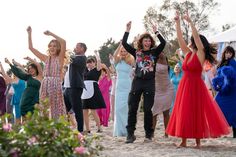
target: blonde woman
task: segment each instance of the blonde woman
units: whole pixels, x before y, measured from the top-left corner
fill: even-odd
[[[56,119],[63,115],[66,115],[66,111],[63,98],[62,87],[63,67],[65,58],[66,46],[66,41],[60,37],[49,31],[45,31],[44,33],[45,35],[54,37],[55,39],[51,40],[48,45],[48,55],[42,53],[33,47],[32,36],[32,30],[30,26],[27,28],[28,36],[28,40],[29,48],[34,55],[38,57],[41,61],[45,63],[44,69],[43,72],[43,79],[41,83],[40,95],[40,99],[43,100],[46,98],[49,98],[50,110],[50,114],[49,116]]]
[[[116,85],[115,100],[115,108],[114,121],[114,125],[113,136],[127,136],[127,132],[126,128],[128,119],[128,97],[131,87],[133,68],[132,70],[132,65],[134,65],[134,57],[127,52],[120,43],[114,54],[114,59],[115,67],[117,75]]]

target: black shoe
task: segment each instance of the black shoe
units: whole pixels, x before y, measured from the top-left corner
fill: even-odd
[[[90,130],[86,130],[85,132],[84,130],[82,134],[85,135],[91,134],[91,131]]]
[[[233,127],[233,138],[236,138],[236,128]]]
[[[128,135],[125,143],[132,143],[136,140],[136,136],[132,134],[133,135]]]
[[[145,137],[144,141],[142,142],[147,143],[152,142],[152,137]]]

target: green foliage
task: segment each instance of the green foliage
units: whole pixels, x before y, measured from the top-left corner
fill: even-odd
[[[110,65],[109,58],[109,54],[113,54],[118,46],[119,44],[120,43],[116,42],[111,38],[106,41],[108,42],[106,42],[102,45],[98,51],[99,52],[102,63],[103,63],[107,66],[109,67]]]
[[[165,49],[166,54],[169,56],[173,56],[176,49],[179,47],[177,42],[176,35],[173,17],[174,19],[175,10],[179,10],[180,14],[183,15],[187,10],[190,14],[190,16],[199,31],[205,31],[210,28],[209,27],[209,16],[215,9],[218,5],[218,3],[213,0],[201,0],[201,2],[190,1],[188,0],[184,1],[172,0],[164,0],[163,3],[159,9],[155,7],[151,7],[147,10],[143,20],[144,26],[148,32],[152,33],[152,24],[157,24],[158,28],[159,32],[160,31],[167,41],[167,45]],[[183,34],[186,41],[189,41],[191,34],[189,27],[186,23],[182,22]]]
[[[9,117],[9,115],[4,115],[0,120],[0,156],[10,157],[8,156],[35,157],[88,157],[98,155],[98,151],[101,150],[101,146],[95,142],[99,139],[98,136],[92,136],[88,137],[84,136],[76,131],[71,129],[68,121],[63,116],[56,120],[48,118],[48,107],[45,102],[43,105],[36,105],[36,110],[35,108],[34,114],[28,113],[24,120],[24,123],[21,125],[11,125],[10,123],[6,123],[6,121]]]

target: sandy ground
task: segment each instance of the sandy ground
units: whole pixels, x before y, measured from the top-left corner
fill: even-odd
[[[100,154],[101,157],[236,157],[236,139],[233,139],[231,134],[225,137],[214,139],[205,139],[201,140],[202,146],[200,150],[194,148],[195,144],[195,139],[188,139],[188,148],[177,148],[176,145],[180,143],[181,139],[173,137],[165,138],[164,135],[164,126],[162,122],[162,118],[158,121],[156,130],[155,131],[155,136],[152,142],[146,143],[144,141],[143,115],[143,113],[138,113],[138,122],[136,128],[135,134],[137,138],[133,144],[125,144],[126,137],[112,137],[113,126],[113,122],[109,122],[109,127],[103,128],[103,132],[99,134],[101,137],[100,143],[104,146],[104,150]],[[94,124],[92,127],[92,132],[96,131]]]

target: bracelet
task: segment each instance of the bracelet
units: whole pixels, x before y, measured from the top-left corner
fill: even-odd
[[[159,31],[156,31],[155,34],[160,34]]]

